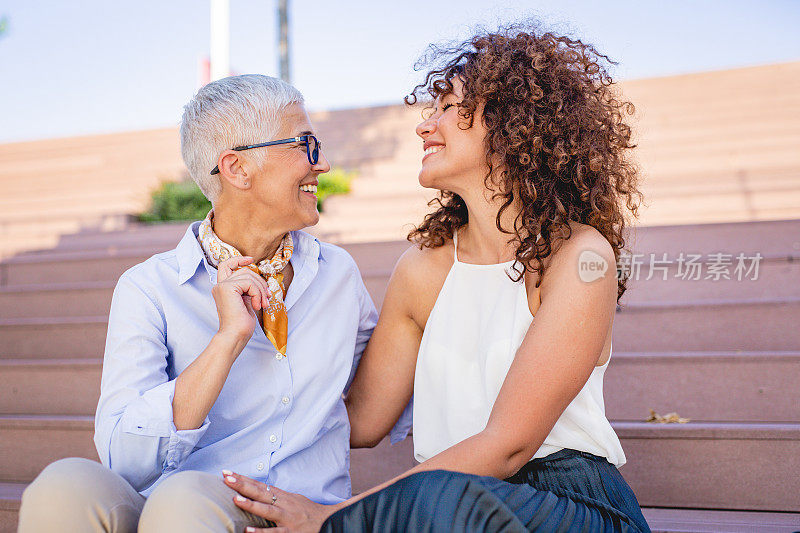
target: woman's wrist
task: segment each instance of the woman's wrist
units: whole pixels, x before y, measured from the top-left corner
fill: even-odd
[[[346,507],[352,503],[353,498],[349,499],[339,503],[333,504],[328,506],[328,510],[329,512],[328,517],[332,515],[338,511]]]
[[[211,344],[216,346],[219,350],[229,356],[231,361],[234,361],[243,350],[249,339],[237,333],[224,330],[220,330],[212,337]]]

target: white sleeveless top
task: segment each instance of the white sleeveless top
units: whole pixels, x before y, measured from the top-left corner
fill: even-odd
[[[454,238],[454,261],[426,324],[418,353],[414,383],[413,426],[414,453],[416,460],[422,462],[484,429],[497,396],[516,353],[533,319],[529,306],[524,280],[513,282],[506,273],[515,261],[485,265],[462,263],[457,260],[457,234]],[[583,451],[606,458],[618,468],[627,462],[619,440],[606,417],[603,396],[603,378],[608,361],[593,370],[586,384],[565,410],[533,458],[543,457],[565,448]]]

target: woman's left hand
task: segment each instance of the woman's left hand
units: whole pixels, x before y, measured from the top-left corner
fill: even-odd
[[[292,532],[304,533],[309,532],[317,533],[326,519],[341,507],[337,505],[330,505],[318,504],[303,496],[275,488],[242,475],[224,472],[223,478],[226,485],[235,490],[238,494],[234,499],[234,503],[243,510],[276,523],[277,528],[246,528],[247,532],[277,533]]]

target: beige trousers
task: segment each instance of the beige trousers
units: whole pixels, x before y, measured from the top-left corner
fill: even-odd
[[[53,463],[46,468],[23,493],[20,512],[18,533],[28,533],[50,531],[69,532],[136,532],[148,533],[155,532],[217,532],[242,533],[246,526],[267,527],[271,525],[268,521],[239,509],[232,501],[236,493],[222,482],[222,476],[196,471],[179,472],[166,478],[146,500],[119,475],[97,462],[79,458],[68,458]]]

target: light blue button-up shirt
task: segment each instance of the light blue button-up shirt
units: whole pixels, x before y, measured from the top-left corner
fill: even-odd
[[[211,292],[218,271],[207,263],[197,237],[198,222],[194,222],[174,250],[156,255],[123,273],[115,289],[110,312],[99,403],[95,421],[95,443],[102,463],[123,477],[145,497],[166,477],[181,470],[198,470],[218,474],[224,467],[324,504],[338,503],[351,496],[349,469],[349,424],[342,396],[352,380],[359,360],[376,323],[377,313],[355,263],[347,252],[301,231],[292,232],[295,246],[291,261],[295,273],[285,298],[289,325],[286,357],[279,355],[259,326],[233,365],[218,398],[200,429],[177,430],[173,422],[172,402],[176,378],[204,350],[218,329],[218,317]],[[393,443],[404,438],[410,425],[407,412],[392,432]]]

